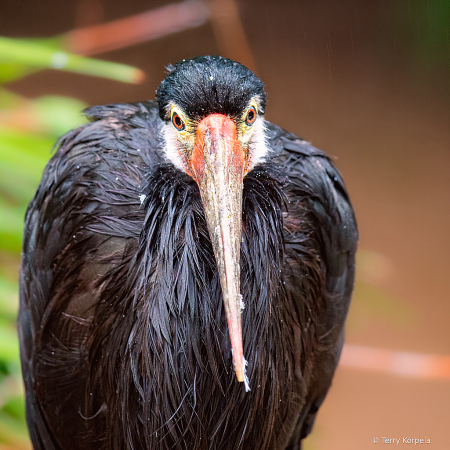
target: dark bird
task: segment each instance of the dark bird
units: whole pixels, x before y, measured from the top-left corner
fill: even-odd
[[[344,324],[353,288],[357,232],[354,214],[342,178],[328,156],[305,141],[264,119],[266,97],[262,83],[248,68],[227,58],[205,56],[175,63],[157,90],[156,101],[95,106],[85,110],[91,121],[61,138],[26,214],[20,285],[19,329],[28,426],[34,450],[84,449],[298,450],[313,426],[316,414],[329,389],[343,343]]]

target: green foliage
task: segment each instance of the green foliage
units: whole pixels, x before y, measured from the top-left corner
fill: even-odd
[[[87,58],[66,52],[63,48],[64,40],[56,38],[43,40],[21,39],[13,39],[0,37],[0,81],[11,81],[28,73],[37,69],[47,68],[60,69],[92,76],[103,77],[125,82],[138,82],[142,79],[142,74],[140,70],[129,66],[95,59]]]
[[[87,105],[77,99],[58,96],[43,96],[32,100],[24,98],[5,88],[4,84],[45,68],[55,68],[127,82],[136,82],[141,75],[139,70],[128,66],[71,55],[63,50],[61,38],[41,40],[11,39],[0,37],[0,450],[6,445],[16,448],[30,448],[25,421],[23,391],[20,371],[19,350],[16,327],[16,319],[18,307],[18,275],[24,218],[27,206],[39,183],[44,168],[51,155],[51,150],[55,142],[61,135],[85,122],[81,112]]]

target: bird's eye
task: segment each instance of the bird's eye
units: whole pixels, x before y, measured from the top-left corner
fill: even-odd
[[[256,111],[254,107],[251,107],[247,113],[246,119],[245,121],[248,126],[252,125],[255,122],[257,115]]]
[[[185,129],[185,124],[177,113],[174,113],[172,116],[172,122],[174,126],[177,130],[181,131]]]

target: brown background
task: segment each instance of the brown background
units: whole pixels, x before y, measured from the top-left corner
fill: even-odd
[[[268,95],[267,118],[296,133],[337,158],[337,164],[344,176],[355,208],[359,225],[361,252],[357,292],[350,312],[347,343],[431,354],[450,355],[450,182],[450,109],[449,98],[450,50],[439,53],[427,46],[427,25],[422,25],[428,2],[390,1],[252,1],[238,2],[239,12],[258,75],[266,84]],[[418,379],[341,367],[338,371],[331,391],[321,411],[312,437],[307,440],[307,450],[339,449],[357,450],[384,447],[383,443],[373,444],[372,437],[428,437],[432,442],[425,448],[444,450],[450,448],[450,380]],[[209,22],[197,28],[95,56],[137,66],[145,71],[147,78],[141,85],[129,85],[55,71],[43,71],[9,86],[27,97],[51,94],[75,96],[91,104],[152,99],[168,63],[202,54],[241,55],[232,26],[220,39]],[[26,37],[52,36],[78,27],[114,20],[167,4],[162,1],[61,1],[2,1],[0,8],[0,35]]]

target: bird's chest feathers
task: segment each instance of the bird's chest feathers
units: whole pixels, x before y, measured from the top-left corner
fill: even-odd
[[[220,367],[227,370],[231,364],[231,347],[217,266],[210,239],[197,186],[189,177],[170,167],[162,167],[148,179],[143,206],[147,211],[141,234],[138,251],[129,277],[130,285],[129,293],[139,293],[131,302],[133,322],[130,326],[130,334],[139,345],[129,347],[135,355],[147,353],[153,358],[165,351],[170,352],[174,360],[178,358],[178,368],[190,365],[209,368],[208,372],[218,372]],[[258,346],[264,345],[264,339],[283,323],[283,306],[278,306],[279,299],[283,294],[280,270],[282,263],[283,243],[281,205],[281,194],[277,185],[266,172],[249,174],[245,180],[243,196],[243,221],[240,262],[241,268],[241,292],[243,299],[242,326],[245,351],[257,353]]]

